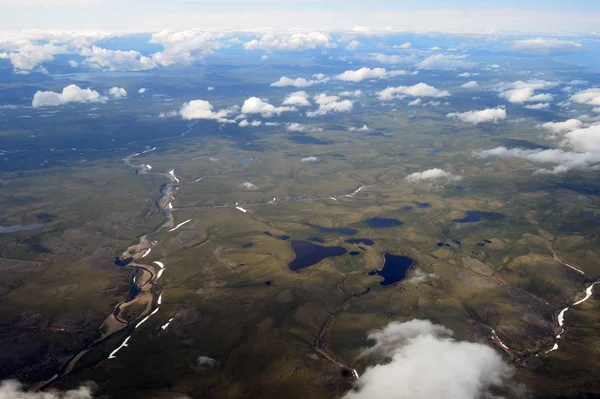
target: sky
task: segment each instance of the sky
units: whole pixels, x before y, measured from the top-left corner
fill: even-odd
[[[44,29],[84,29],[134,31],[154,31],[164,29],[254,29],[268,27],[275,29],[338,29],[362,26],[378,29],[389,27],[398,30],[423,31],[499,31],[541,33],[593,33],[597,30],[600,19],[600,1],[596,0],[502,0],[480,0],[476,1],[456,0],[435,0],[420,4],[414,1],[398,0],[301,0],[261,0],[249,1],[227,0],[45,0],[0,0],[0,24],[3,30]]]

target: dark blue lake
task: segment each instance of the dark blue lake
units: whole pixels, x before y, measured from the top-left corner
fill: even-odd
[[[339,256],[346,254],[347,250],[345,248],[337,246],[325,247],[314,244],[308,241],[292,240],[290,244],[295,253],[296,257],[288,265],[291,270],[294,271],[314,265],[328,257]]]
[[[413,260],[409,257],[385,254],[385,260],[383,268],[380,270],[374,270],[368,273],[370,275],[376,275],[384,278],[385,279],[379,283],[383,286],[393,284],[404,279],[413,262]]]
[[[467,215],[465,218],[459,219],[455,219],[454,222],[463,223],[477,222],[483,220],[498,221],[503,220],[505,216],[503,214],[495,212],[471,211],[466,211]]]
[[[372,228],[383,228],[390,227],[399,226],[403,224],[404,223],[399,220],[390,218],[384,218],[376,217],[367,220],[367,224]]]
[[[430,207],[430,203],[421,202],[415,201],[412,202],[418,207],[416,208],[426,208]]]
[[[326,241],[322,238],[318,237],[309,237],[308,240],[311,241],[320,243],[324,243]]]

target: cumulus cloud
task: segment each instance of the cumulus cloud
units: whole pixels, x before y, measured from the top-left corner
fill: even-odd
[[[15,380],[7,380],[0,382],[0,398],[3,399],[92,399],[92,392],[93,384],[83,385],[75,389],[66,391],[50,390],[42,392],[37,392],[27,391],[22,384]]]
[[[143,94],[145,93],[147,89],[145,88],[140,88],[138,91],[139,94]]]
[[[243,47],[247,50],[256,50],[261,49],[267,51],[283,50],[288,51],[313,50],[318,48],[327,49],[335,48],[337,46],[333,41],[329,34],[318,32],[301,32],[289,34],[290,33],[277,33],[271,32],[264,34],[259,40],[255,39],[244,43]]]
[[[596,152],[579,152],[565,151],[561,149],[526,149],[516,148],[508,149],[504,147],[497,147],[492,149],[475,152],[473,156],[484,159],[493,157],[506,158],[518,158],[523,159],[535,164],[552,164],[557,165],[552,169],[540,169],[534,172],[534,174],[546,174],[550,173],[554,174],[563,173],[571,169],[587,169],[598,170],[600,163],[600,153]]]
[[[591,105],[596,106],[600,106],[600,88],[590,88],[592,89],[583,90],[576,93],[571,96],[570,100],[577,103]]]
[[[189,64],[197,60],[201,59],[219,49],[227,48],[229,44],[223,41],[224,35],[223,33],[194,30],[176,31],[168,30],[164,30],[153,34],[150,43],[163,45],[163,51],[152,54],[152,59],[155,63],[163,66],[167,66],[178,63],[183,64]]]
[[[249,122],[248,120],[244,119],[240,122],[239,122],[238,126],[243,127],[258,127],[262,125],[262,121],[259,121],[257,120]]]
[[[466,55],[436,54],[430,56],[416,65],[420,69],[432,70],[437,69],[443,70],[464,69],[471,69],[477,65],[475,62],[470,61]]]
[[[82,50],[80,54],[86,58],[82,63],[94,68],[99,69],[103,69],[111,71],[138,71],[154,69],[158,66],[152,59],[134,50],[126,51],[105,49],[93,45],[91,48]]]
[[[347,130],[352,131],[362,131],[360,132],[368,131],[370,130],[368,126],[365,124],[361,127],[351,127]]]
[[[460,180],[461,176],[454,175],[451,173],[438,168],[430,169],[420,172],[416,172],[409,175],[406,178],[407,181],[412,183],[425,182],[450,181]]]
[[[500,388],[512,389],[511,382],[513,370],[494,349],[484,344],[458,341],[452,338],[453,332],[443,326],[434,324],[427,320],[412,320],[404,323],[393,322],[379,330],[370,331],[368,338],[376,344],[363,352],[363,356],[380,359],[380,363],[373,366],[369,366],[357,381],[355,388],[344,395],[343,399],[429,399],[434,398],[457,399],[473,399],[497,397],[494,390]]]
[[[42,107],[60,106],[69,103],[78,103],[105,102],[107,101],[107,97],[101,95],[96,91],[89,88],[83,89],[74,84],[64,87],[61,93],[50,91],[37,91],[34,96],[32,102],[32,107],[37,108]]]
[[[301,124],[296,122],[291,122],[293,123],[287,123],[286,126],[286,130],[290,131],[299,132],[312,132],[323,131],[323,129],[319,127],[310,126],[310,125]]]
[[[576,119],[571,119],[561,122],[547,122],[536,126],[552,131],[551,132],[559,134],[566,133],[573,130],[581,128],[583,125],[583,121]]]
[[[416,106],[421,104],[422,100],[420,98],[416,98],[418,99],[413,100],[409,102],[408,101],[408,106]]]
[[[449,91],[441,90],[422,82],[411,86],[389,87],[377,93],[381,100],[391,100],[400,96],[404,96],[406,95],[416,97],[432,97],[437,98],[446,97],[450,95]]]
[[[201,119],[215,120],[222,123],[231,123],[234,122],[226,117],[235,111],[230,108],[222,109],[215,112],[213,110],[213,106],[210,102],[203,100],[194,100],[183,104],[183,105],[179,112],[182,118],[186,120]]]
[[[108,90],[108,94],[110,98],[115,99],[117,99],[122,98],[127,96],[127,91],[123,88],[117,87],[113,87]]]
[[[582,45],[573,41],[548,38],[535,38],[533,39],[517,40],[512,42],[511,49],[518,51],[530,53],[540,53],[544,54],[557,53],[573,52],[581,50],[583,47]]]
[[[471,89],[478,88],[479,86],[479,84],[475,81],[470,81],[460,86],[462,88]]]
[[[305,163],[308,162],[315,163],[319,162],[319,158],[314,156],[311,156],[307,157],[301,158],[301,162]]]
[[[292,86],[300,88],[309,87],[314,85],[328,82],[331,79],[323,74],[313,74],[312,79],[298,78],[290,78],[285,76],[281,77],[278,81],[271,83],[271,87],[281,87]]]
[[[238,187],[243,189],[246,190],[256,190],[257,188],[258,187],[254,184],[250,182],[242,182]]]
[[[77,61],[73,60],[69,60],[68,63],[71,67],[76,68],[80,65],[79,64]]]
[[[546,102],[552,100],[553,98],[552,94],[544,93],[536,94],[536,90],[540,90],[555,87],[558,83],[542,80],[531,80],[527,81],[518,81],[510,83],[503,83],[496,86],[499,97],[503,98],[512,103],[539,102]]]
[[[547,109],[551,106],[550,105],[549,103],[536,103],[538,104],[527,105],[523,107],[527,109],[538,110],[542,110]]]
[[[344,97],[355,97],[357,98],[361,96],[362,95],[362,91],[360,90],[357,90],[353,91],[344,91],[340,93],[339,92],[339,96]]]
[[[336,76],[336,79],[344,81],[359,82],[366,79],[378,79],[387,78],[399,75],[404,75],[409,72],[402,70],[388,71],[384,68],[376,68],[372,69],[364,67],[357,70],[349,70],[342,73]]]
[[[314,97],[314,101],[319,105],[318,109],[314,111],[310,111],[306,113],[306,117],[312,117],[325,115],[331,113],[344,112],[348,112],[352,110],[353,106],[353,102],[349,100],[343,100],[339,101],[339,96],[329,96],[324,93],[322,93]]]
[[[298,92],[294,92],[287,96],[283,102],[283,105],[298,106],[310,106],[311,104],[309,100],[309,94],[304,91],[296,91]]]
[[[389,55],[378,53],[371,53],[371,59],[375,61],[379,62],[383,64],[392,64],[390,65],[399,64],[409,64],[413,63],[417,61],[416,55],[403,56],[395,54]]]
[[[469,111],[461,113],[448,113],[447,117],[460,120],[468,123],[477,124],[485,122],[492,122],[496,123],[500,120],[506,119],[506,110],[502,108],[492,108],[476,111]]]
[[[427,273],[417,268],[418,269],[414,269],[414,271],[412,275],[409,279],[405,280],[405,284],[420,284],[428,281],[435,280],[439,279],[439,276],[433,273]]]
[[[13,45],[13,51],[5,52],[0,52],[0,59],[6,59],[10,61],[15,71],[31,71],[37,68],[42,64],[46,62],[50,62],[54,60],[54,55],[61,54],[66,54],[70,52],[66,45],[56,45],[52,43],[38,44],[26,40],[24,41]]]
[[[408,49],[412,48],[412,46],[410,42],[406,42],[406,43],[399,45],[394,45],[393,48],[398,49]]]
[[[297,108],[288,106],[276,107],[270,103],[266,100],[255,97],[251,97],[246,99],[241,109],[242,113],[247,114],[260,114],[264,117],[268,118],[286,112],[295,111]]]
[[[205,356],[199,356],[196,361],[195,368],[200,371],[211,369],[217,366],[217,362],[215,359]]]
[[[359,41],[353,40],[347,44],[346,47],[347,50],[352,51],[356,50],[360,45]]]

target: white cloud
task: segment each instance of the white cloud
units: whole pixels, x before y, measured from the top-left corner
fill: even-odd
[[[430,56],[416,65],[417,68],[422,69],[432,70],[437,69],[443,70],[462,69],[470,69],[478,65],[474,62],[470,61],[466,55],[457,55],[439,54],[435,54]]]
[[[512,103],[537,102],[546,102],[552,100],[553,96],[550,94],[544,93],[536,94],[536,90],[546,89],[554,87],[558,84],[557,83],[543,80],[531,80],[527,81],[518,81],[510,83],[503,83],[496,86],[496,89],[499,93],[499,97],[503,98]]]
[[[526,160],[535,164],[555,164],[557,166],[550,170],[544,169],[537,170],[534,174],[546,174],[551,173],[556,174],[565,172],[571,169],[589,169],[598,170],[600,161],[600,153],[596,152],[577,152],[565,151],[561,149],[526,149],[516,148],[508,149],[504,147],[497,147],[492,149],[475,152],[473,156],[484,159],[492,157],[509,158],[518,158]]]
[[[537,126],[551,131],[558,134],[562,133],[566,133],[573,130],[581,128],[583,125],[583,121],[576,119],[570,119],[563,122],[548,122],[538,125]]]
[[[158,66],[151,58],[144,56],[137,51],[133,50],[127,51],[104,49],[93,45],[91,48],[82,50],[80,54],[86,57],[83,63],[93,68],[109,70],[110,71],[138,71],[154,69]]]
[[[400,96],[407,95],[415,97],[432,97],[437,98],[446,97],[451,94],[447,91],[438,89],[434,87],[427,84],[421,82],[412,86],[389,87],[378,93],[380,100],[391,100]]]
[[[583,90],[576,93],[571,96],[570,100],[577,103],[591,105],[596,106],[600,106],[600,88],[590,88],[592,89]]]
[[[448,113],[447,117],[460,120],[464,122],[475,124],[486,122],[492,122],[496,123],[500,120],[506,119],[506,110],[502,108],[492,108],[476,111],[469,111],[461,113]]]
[[[225,38],[223,33],[202,31],[198,30],[191,30],[179,31],[165,30],[154,34],[153,33],[150,43],[157,44],[162,44],[163,50],[152,55],[152,60],[156,63],[163,66],[168,66],[176,63],[185,64],[189,64],[197,60],[201,59],[217,50],[229,47],[230,44],[226,43],[221,39]]]
[[[513,50],[533,53],[541,53],[545,54],[565,52],[572,52],[581,50],[583,47],[582,45],[573,41],[548,38],[535,38],[533,39],[519,40],[513,41],[511,47]]]
[[[406,42],[406,43],[399,45],[394,45],[393,48],[398,49],[408,49],[412,48],[412,46],[410,42]]]
[[[261,49],[267,51],[283,50],[288,51],[312,50],[320,48],[327,49],[335,48],[336,46],[329,34],[318,32],[311,32],[307,33],[303,32],[293,33],[278,33],[270,32],[263,35],[260,39],[247,42],[243,45],[246,50],[256,50]]]
[[[376,68],[372,69],[364,67],[357,70],[349,70],[342,73],[336,76],[336,79],[344,81],[359,82],[366,79],[375,79],[387,78],[399,75],[404,75],[408,73],[407,71],[401,70],[388,71],[384,68]]]
[[[318,109],[314,111],[310,111],[306,113],[306,117],[312,117],[325,115],[330,113],[343,112],[348,112],[352,110],[353,106],[353,102],[349,100],[344,100],[338,101],[340,97],[336,96],[329,96],[324,93],[322,93],[314,97],[315,102],[319,105]]]
[[[415,106],[420,105],[422,100],[420,98],[416,98],[418,99],[413,100],[408,103],[408,106]]]
[[[449,181],[460,180],[462,177],[450,173],[438,168],[434,168],[420,172],[416,172],[411,174],[406,177],[406,180],[412,183],[431,181]]]
[[[287,96],[283,102],[283,105],[298,106],[310,106],[311,104],[309,100],[308,101],[309,94],[304,91],[296,91],[298,92],[294,92]]]
[[[394,54],[393,55],[389,55],[378,53],[371,54],[371,59],[384,64],[408,64],[413,63],[417,60],[416,56],[412,55],[406,56],[402,56]]]
[[[362,131],[360,132],[368,131],[370,130],[368,126],[365,123],[363,126],[358,128],[356,127],[351,127],[347,130],[352,131]]]
[[[551,106],[550,105],[549,103],[536,103],[538,104],[527,105],[523,107],[525,108],[535,110],[542,110],[547,109]]]
[[[462,72],[464,73],[460,73],[456,76],[461,77],[470,77],[475,74],[473,74],[469,72]]]
[[[107,97],[101,95],[96,91],[88,88],[84,90],[76,85],[72,84],[64,88],[61,93],[49,91],[37,91],[34,96],[32,102],[32,107],[36,108],[40,107],[59,106],[65,104],[74,102],[78,103],[93,102],[103,102],[107,101]]]
[[[239,122],[238,126],[243,127],[249,127],[247,126],[254,127],[258,127],[262,125],[262,121],[254,120],[256,121],[249,122],[248,120],[244,119],[240,122]]]
[[[229,123],[233,122],[226,117],[235,111],[230,108],[222,109],[216,112],[213,111],[213,106],[210,102],[203,100],[193,100],[183,105],[179,112],[182,118],[186,120],[203,119],[215,120],[222,123]]]
[[[460,86],[462,88],[471,89],[478,88],[479,86],[479,84],[475,81],[470,81]]]
[[[286,126],[286,130],[290,131],[299,132],[314,132],[323,131],[323,129],[322,128],[306,125],[295,122],[291,122],[293,123],[287,123]]]
[[[319,162],[319,158],[318,158],[314,156],[308,156],[310,157],[305,157],[301,159],[301,162],[305,163],[308,162],[315,163]]]
[[[117,99],[122,98],[127,96],[127,91],[123,88],[117,87],[113,87],[108,90],[108,94],[110,98],[115,99]]]
[[[418,268],[414,270],[413,274],[409,279],[405,280],[406,285],[407,284],[420,284],[426,282],[426,281],[435,280],[439,279],[439,276],[433,273],[427,273]]]
[[[575,151],[600,153],[600,124],[595,124],[588,127],[575,129],[565,133],[563,141],[559,144],[566,146],[573,148]]]
[[[207,86],[207,91],[213,91],[216,89],[212,86]]]
[[[60,391],[51,389],[43,392],[39,391],[36,392],[27,390],[25,388],[21,383],[15,380],[5,380],[0,382],[0,399],[92,399],[93,397],[92,392],[93,384],[83,385],[78,388],[66,391]]]
[[[180,114],[179,113],[178,111],[172,110],[173,111],[163,112],[159,113],[158,117],[161,118],[167,118],[174,117]]]
[[[285,76],[281,77],[278,81],[271,83],[271,87],[279,87],[294,86],[300,88],[309,87],[316,84],[326,83],[331,79],[323,74],[314,74],[312,79],[298,78],[289,78]]]
[[[196,361],[195,369],[200,370],[205,370],[214,368],[217,364],[217,362],[215,359],[205,356],[199,356]],[[185,397],[183,397],[179,399],[185,399]]]
[[[441,47],[437,46],[434,46],[429,49],[432,51],[437,51],[441,50]]]
[[[246,99],[241,109],[242,113],[247,114],[260,114],[264,117],[271,117],[286,112],[295,111],[297,108],[288,106],[286,107],[276,107],[273,105],[268,103],[268,101],[255,97],[251,97]]]
[[[258,187],[254,184],[250,182],[242,182],[238,187],[243,189],[246,190],[256,190],[257,188]]]
[[[54,55],[61,54],[66,54],[70,52],[66,45],[56,45],[52,43],[40,44],[35,44],[28,40],[21,40],[11,46],[6,46],[13,50],[12,51],[0,53],[0,59],[9,59],[15,71],[31,71],[35,69],[40,65],[46,62],[50,62],[54,60]],[[0,42],[0,46],[4,43]]]
[[[375,345],[365,350],[362,354],[381,359],[379,364],[368,367],[356,383],[356,387],[344,395],[343,399],[430,399],[434,398],[457,399],[474,399],[495,397],[494,389],[504,387],[511,383],[513,370],[493,348],[483,344],[453,340],[453,332],[443,326],[434,324],[427,320],[412,320],[404,323],[392,322],[380,330],[371,331],[368,336],[368,340],[375,341]]]
[[[339,96],[346,97],[355,97],[357,98],[361,96],[362,95],[362,91],[360,90],[357,90],[353,91],[344,91],[340,93],[339,92]]]
[[[139,94],[143,94],[148,90],[145,88],[140,88],[138,91]]]
[[[359,41],[353,40],[347,44],[346,47],[347,50],[352,51],[356,50],[360,45]]]
[[[73,60],[69,60],[68,63],[71,67],[76,68],[80,65],[79,64],[77,61]]]
[[[274,126],[278,126],[281,124],[277,122],[266,122],[265,125],[268,126],[272,127]]]

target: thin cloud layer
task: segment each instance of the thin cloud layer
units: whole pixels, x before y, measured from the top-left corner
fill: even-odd
[[[408,72],[403,70],[388,71],[384,68],[376,68],[372,69],[364,67],[357,70],[349,70],[342,73],[336,76],[336,79],[344,81],[357,82],[367,79],[380,79],[387,78],[395,76],[408,74]]]
[[[421,97],[427,97],[440,98],[450,96],[449,91],[441,90],[427,84],[421,82],[412,86],[389,87],[379,92],[378,95],[381,100],[390,100],[404,96]]]
[[[363,355],[382,360],[379,364],[369,366],[356,382],[356,387],[344,395],[343,399],[430,399],[434,398],[455,399],[477,399],[487,397],[496,397],[493,392],[497,388],[509,389],[514,371],[494,349],[483,344],[454,340],[452,331],[440,325],[434,324],[427,320],[413,320],[403,323],[393,322],[381,329],[372,331],[368,334],[368,339],[376,343],[364,351]]]
[[[416,65],[416,68],[428,70],[437,70],[435,69],[443,70],[466,69],[471,69],[475,67],[477,63],[470,61],[466,55],[437,54],[433,54]]]
[[[0,382],[0,399],[93,399],[92,390],[92,384],[84,385],[72,390],[65,391],[53,390],[33,392],[31,391],[27,391],[22,384],[15,380],[7,380]]]
[[[255,39],[244,43],[243,47],[247,50],[263,50],[267,51],[282,50],[289,51],[312,50],[319,48],[328,49],[337,47],[330,35],[322,32],[296,33],[290,34],[286,32],[282,33],[276,33],[272,32],[264,34],[260,39]]]
[[[512,42],[511,49],[514,50],[529,53],[541,53],[543,54],[572,52],[581,50],[584,47],[580,44],[569,40],[562,40],[550,38],[535,38],[533,39],[517,40]]]
[[[271,83],[271,87],[281,87],[292,86],[296,87],[301,88],[309,87],[314,85],[328,82],[331,79],[323,74],[314,74],[312,79],[298,78],[290,78],[285,76],[281,77],[278,81]]]
[[[496,123],[500,120],[505,120],[507,114],[505,109],[501,108],[494,108],[492,109],[488,109],[476,111],[469,111],[461,113],[448,113],[447,116],[448,118],[457,119],[468,123],[477,124],[485,122],[492,122]]]

